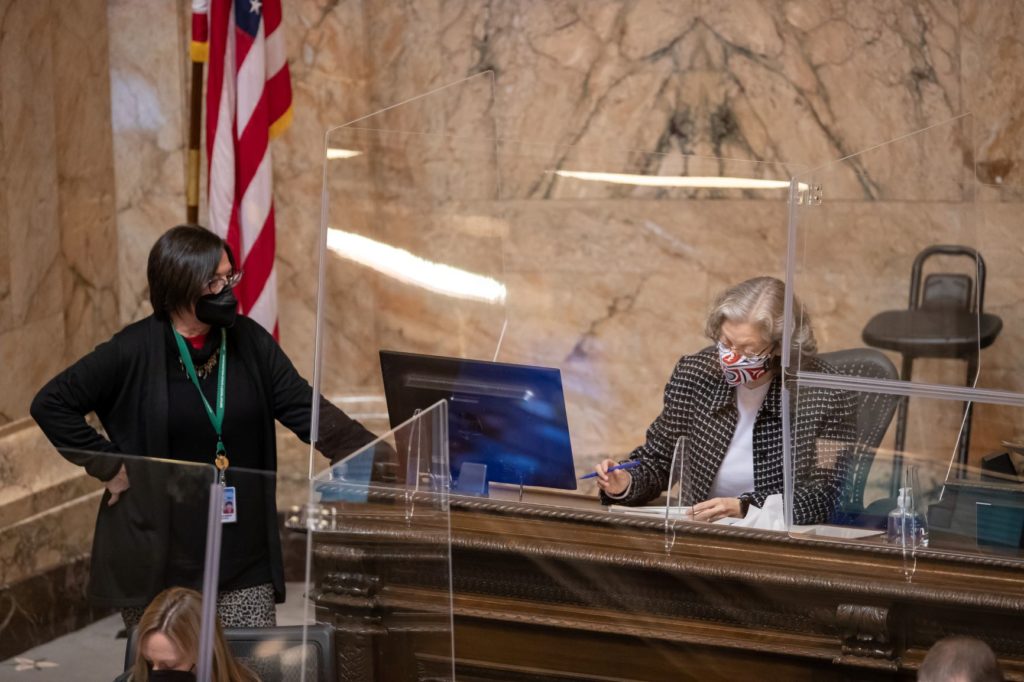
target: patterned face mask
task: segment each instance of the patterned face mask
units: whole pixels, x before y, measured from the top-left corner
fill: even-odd
[[[770,350],[758,356],[748,357],[736,352],[719,342],[717,346],[721,365],[726,383],[731,386],[737,386],[753,382],[765,375],[768,370],[768,365],[771,358]]]

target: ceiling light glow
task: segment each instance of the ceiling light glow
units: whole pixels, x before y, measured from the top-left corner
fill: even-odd
[[[492,278],[422,258],[407,251],[357,234],[334,228],[328,228],[327,248],[337,255],[358,263],[404,283],[444,295],[462,299],[475,300],[493,304],[504,303],[507,293],[505,285]]]
[[[361,151],[338,148],[327,148],[327,159],[346,159],[361,155]]]
[[[710,176],[662,176],[616,173],[560,170],[552,172],[559,176],[579,180],[664,188],[722,189],[756,189],[760,190],[787,189],[791,186],[789,180],[778,180],[732,177]],[[799,183],[798,188],[802,191],[806,191],[808,187],[805,183]]]

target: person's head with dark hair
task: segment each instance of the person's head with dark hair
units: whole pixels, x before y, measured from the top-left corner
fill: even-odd
[[[938,641],[932,646],[919,669],[917,678],[919,682],[1001,682],[1004,678],[995,654],[985,642],[974,638],[962,636],[951,636]]]
[[[226,242],[211,231],[196,225],[180,225],[170,229],[159,238],[150,251],[147,267],[150,301],[157,319],[167,320],[180,313],[192,314],[196,303],[201,297],[220,293],[225,288],[230,289],[238,280],[234,257]]]

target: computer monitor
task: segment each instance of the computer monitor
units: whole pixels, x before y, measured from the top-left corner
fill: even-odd
[[[574,490],[577,486],[560,373],[558,369],[388,351],[381,350],[380,359],[390,422],[393,428],[440,401],[448,401],[449,458],[452,477],[457,481],[464,463],[486,464],[487,481]]]
[[[930,504],[928,510],[929,534],[929,546],[941,549],[989,550],[994,551],[1011,550],[1013,554],[1020,556],[1024,547],[1024,487],[1017,483],[994,482],[964,478],[945,480],[943,493],[940,500]]]

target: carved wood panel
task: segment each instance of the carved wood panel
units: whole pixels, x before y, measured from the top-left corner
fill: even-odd
[[[912,582],[905,579],[901,557],[883,547],[850,548],[714,527],[682,529],[668,551],[658,524],[617,522],[604,515],[489,505],[484,501],[453,511],[448,555],[448,536],[379,519],[346,520],[348,531],[319,535],[313,545],[317,610],[356,636],[346,646],[348,679],[443,679],[453,643],[459,680],[668,679],[756,679],[806,680],[910,679],[929,645],[950,632],[978,633],[996,648],[1011,679],[1024,679],[1024,635],[1016,632],[1024,610],[1024,585],[1014,564],[995,560],[964,563],[941,557],[921,556]],[[358,647],[370,647],[372,655],[359,655]],[[449,599],[448,569],[455,597]]]

